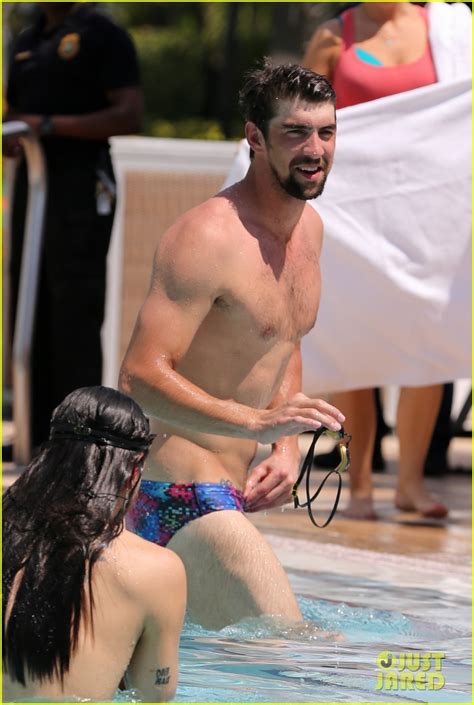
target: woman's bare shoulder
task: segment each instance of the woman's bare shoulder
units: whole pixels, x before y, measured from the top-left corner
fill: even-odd
[[[315,33],[315,34],[319,34],[321,38],[325,38],[327,41],[332,40],[339,45],[342,34],[341,29],[341,20],[337,17],[326,21],[319,26]]]
[[[343,45],[341,34],[341,23],[336,17],[323,23],[315,30],[307,46],[302,64],[308,68],[318,73],[331,77],[334,66],[338,59],[342,49]]]
[[[314,32],[308,44],[307,54],[310,50],[314,51],[319,50],[329,50],[340,47],[342,43],[341,21],[337,18],[332,18],[318,26]]]
[[[120,536],[112,549],[115,561],[120,568],[126,568],[126,571],[120,570],[121,575],[129,576],[133,588],[140,590],[142,585],[149,585],[151,580],[156,585],[169,588],[185,580],[184,566],[179,556],[172,551],[144,539],[126,529]]]

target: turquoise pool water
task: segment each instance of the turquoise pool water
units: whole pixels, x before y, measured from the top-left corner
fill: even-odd
[[[299,572],[290,576],[306,622],[297,634],[292,634],[268,618],[248,620],[217,632],[210,632],[188,623],[182,636],[180,684],[175,698],[179,702],[471,702],[471,681],[470,600],[463,596],[450,594],[427,587],[396,587],[384,581],[331,573],[315,574]],[[439,690],[377,690],[377,654],[388,650],[392,652],[443,652],[442,669],[445,685]],[[341,634],[342,640],[318,637],[313,625]],[[316,599],[315,594],[331,595],[330,599]]]
[[[320,546],[305,541],[273,537],[272,543],[288,571],[292,585],[298,597],[305,621],[293,630],[269,617],[247,620],[216,632],[208,631],[195,624],[187,623],[182,635],[180,651],[180,680],[175,701],[180,702],[446,702],[471,702],[471,606],[470,571],[467,566],[440,566],[439,562],[378,554],[336,546]],[[443,653],[441,672],[445,683],[440,690],[405,689],[401,688],[377,689],[378,655],[386,650],[396,655],[402,653]],[[125,690],[115,698],[120,702],[140,702],[139,693]],[[320,636],[319,629],[338,634],[339,638]],[[314,573],[298,567],[310,563],[316,568]]]

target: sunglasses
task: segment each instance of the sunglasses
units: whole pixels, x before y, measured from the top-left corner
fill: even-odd
[[[339,431],[332,431],[324,427],[322,427],[315,432],[306,456],[303,462],[299,476],[297,480],[293,486],[291,494],[294,501],[294,507],[307,508],[308,514],[312,523],[318,528],[325,528],[332,520],[336,512],[339,502],[342,486],[342,478],[340,473],[346,471],[350,466],[349,444],[353,436],[346,433],[342,427]],[[311,469],[312,470],[315,453],[316,443],[322,435],[327,436],[338,442],[338,448],[340,456],[340,461],[337,467],[329,471],[319,486],[315,493],[311,496],[310,485]],[[319,524],[314,517],[312,508],[312,504],[317,498],[324,487],[327,481],[334,473],[338,478],[338,484],[335,501],[332,509],[328,517],[324,523]],[[300,502],[298,495],[298,488],[305,478],[306,502]]]

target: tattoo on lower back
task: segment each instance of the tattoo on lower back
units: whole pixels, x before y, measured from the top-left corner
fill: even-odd
[[[156,676],[155,685],[161,685],[168,684],[170,680],[170,670],[169,666],[164,668],[160,668],[156,670]]]

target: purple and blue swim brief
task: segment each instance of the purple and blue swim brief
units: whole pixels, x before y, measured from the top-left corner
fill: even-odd
[[[153,542],[162,546],[166,546],[176,532],[192,520],[216,511],[229,510],[244,511],[245,500],[243,494],[228,482],[214,483],[171,483],[143,480],[140,489],[138,497],[127,516],[127,528],[145,539]]]

